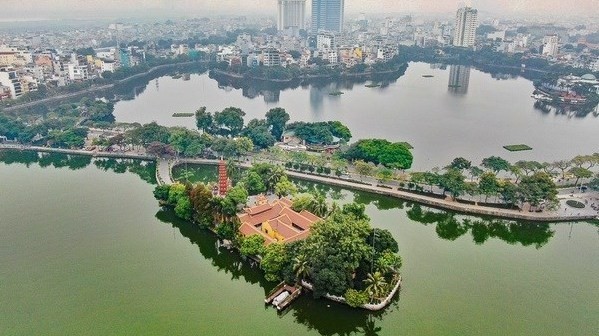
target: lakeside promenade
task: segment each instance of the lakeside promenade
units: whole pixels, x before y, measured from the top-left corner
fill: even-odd
[[[397,198],[418,203],[436,208],[450,210],[466,214],[489,216],[506,219],[540,222],[555,222],[591,220],[598,219],[597,212],[588,210],[584,211],[577,210],[568,212],[565,203],[566,198],[561,198],[559,210],[552,211],[534,212],[496,208],[459,202],[452,200],[424,195],[401,190],[386,188],[375,185],[361,183],[348,179],[340,179],[319,175],[308,174],[294,171],[286,170],[287,174],[291,177],[303,180],[320,183]],[[138,153],[116,152],[105,152],[82,150],[74,150],[33,146],[28,146],[8,144],[0,144],[0,150],[23,150],[41,152],[49,152],[97,157],[105,157],[156,161],[156,179],[159,184],[173,184],[172,169],[178,165],[186,163],[206,165],[217,165],[220,160],[200,159],[184,159],[174,160],[158,159],[154,156]],[[239,165],[245,168],[249,168],[253,165],[248,162],[240,162]]]

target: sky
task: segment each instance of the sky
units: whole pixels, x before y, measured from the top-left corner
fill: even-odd
[[[118,11],[139,13],[139,9],[168,13],[169,11],[184,12],[194,15],[225,14],[244,14],[257,13],[274,15],[276,10],[276,0],[37,0],[33,1],[13,0],[0,0],[1,10],[0,16],[6,18],[12,16],[21,18],[26,17],[39,17],[49,13],[87,12],[91,14],[104,12],[117,13]],[[573,0],[569,1],[561,0],[345,0],[346,12],[349,14],[362,12],[371,13],[409,13],[413,14],[446,13],[454,12],[457,8],[466,3],[472,3],[473,7],[482,11],[506,15],[519,15],[529,13],[535,14],[568,16],[567,15],[599,16],[599,0]],[[307,0],[308,8],[312,0]]]

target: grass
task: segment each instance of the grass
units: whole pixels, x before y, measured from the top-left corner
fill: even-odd
[[[519,144],[515,145],[507,145],[502,147],[511,152],[521,151],[532,150],[532,147],[529,146],[524,144]]]
[[[580,209],[585,208],[585,204],[582,203],[578,201],[572,200],[568,200],[567,199],[566,204],[571,207]]]
[[[192,113],[173,113],[172,117],[192,117],[196,114]]]

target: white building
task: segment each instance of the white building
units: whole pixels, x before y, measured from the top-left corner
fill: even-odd
[[[470,7],[463,7],[458,10],[456,16],[455,25],[453,45],[459,47],[464,47],[469,48],[473,47],[475,42],[476,30],[478,27],[478,11]]]
[[[321,50],[336,49],[336,38],[335,34],[323,32],[324,33],[319,33],[317,36],[317,50]]]
[[[305,6],[306,0],[278,0],[278,14],[277,27],[279,31],[283,31],[287,32],[291,35],[295,36],[299,34],[299,29],[305,29]]]
[[[267,47],[262,50],[262,59],[263,65],[268,67],[273,66],[280,66],[281,64],[281,58],[279,50],[273,47]]]
[[[21,84],[20,79],[16,72],[13,68],[3,67],[5,68],[0,68],[0,86],[7,87],[9,88],[11,99],[15,99],[21,96],[23,93]]]
[[[101,65],[101,72],[106,72],[104,71],[113,72],[116,70],[116,64],[114,61],[106,60],[102,60]]]
[[[491,40],[495,41],[497,40],[501,41],[505,40],[505,37],[506,31],[495,31],[497,32],[488,33],[486,37],[488,39],[486,40]]]
[[[542,54],[546,56],[552,57],[556,57],[558,53],[559,49],[558,50],[559,37],[556,35],[548,35],[544,37],[543,42]]]
[[[68,71],[68,76],[71,81],[76,81],[87,80],[89,77],[88,69],[86,65],[80,65],[71,63],[67,65]]]

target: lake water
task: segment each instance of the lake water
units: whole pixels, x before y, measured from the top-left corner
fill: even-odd
[[[238,89],[220,85],[206,74],[192,75],[189,81],[162,77],[152,81],[134,100],[118,102],[114,108],[117,121],[147,123],[153,121],[169,126],[181,125],[193,128],[196,124],[194,118],[172,118],[173,112],[192,112],[204,105],[210,111],[217,111],[229,106],[241,107],[247,114],[246,120],[263,117],[270,108],[283,107],[289,112],[292,121],[315,121],[338,120],[348,125],[353,134],[353,139],[376,137],[397,141],[406,141],[414,146],[414,168],[423,170],[445,165],[457,156],[463,156],[478,164],[484,156],[499,155],[511,161],[524,160],[552,161],[569,158],[579,154],[588,154],[599,151],[599,120],[597,111],[584,115],[573,113],[544,112],[534,108],[533,83],[523,78],[496,79],[490,74],[462,66],[449,66],[445,69],[435,68],[423,63],[410,63],[405,74],[396,81],[379,88],[366,88],[364,84],[338,83],[321,86],[306,86],[280,91]],[[512,153],[505,150],[501,146],[521,143],[534,147],[532,151]],[[338,90],[345,91],[342,96],[332,96],[328,93]],[[422,75],[431,75],[435,77],[425,79]]]
[[[417,335],[596,335],[599,331],[599,226],[586,223],[562,224],[530,224],[485,220],[421,207],[394,199],[316,185],[339,202],[357,201],[365,204],[374,226],[389,229],[398,241],[403,259],[404,286],[396,300],[382,314],[372,314],[304,296],[282,315],[263,305],[264,294],[275,285],[266,282],[259,271],[248,266],[234,253],[218,247],[213,235],[174,218],[171,212],[161,210],[152,196],[154,164],[136,161],[98,160],[60,155],[0,152],[0,234],[0,335]],[[215,172],[212,167],[197,174],[209,178]],[[303,188],[312,188],[312,184],[302,183]]]

